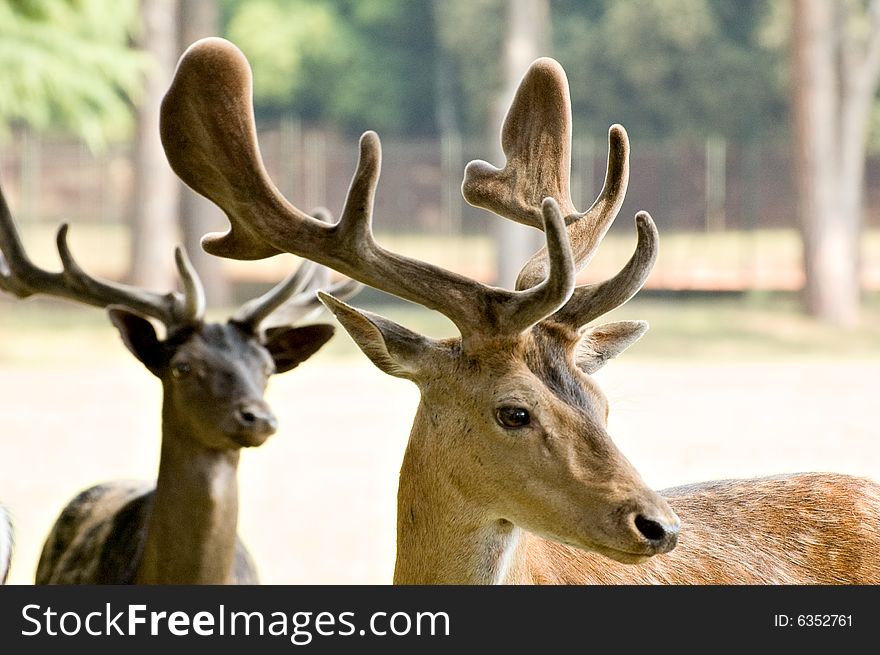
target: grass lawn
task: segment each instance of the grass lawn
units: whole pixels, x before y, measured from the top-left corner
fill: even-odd
[[[660,224],[660,255],[646,287],[650,289],[741,290],[746,289],[770,289],[793,290],[802,287],[800,239],[794,230],[735,231],[708,233],[665,232]],[[493,280],[496,267],[496,253],[489,234],[464,236],[446,234],[392,235],[380,233],[376,236],[380,244],[396,252],[439,265],[483,281]],[[69,238],[72,248],[86,271],[119,280],[127,269],[129,241],[127,229],[120,225],[78,224],[71,227]],[[610,277],[629,259],[635,244],[635,231],[614,230],[606,236],[594,260],[579,278],[582,283]],[[256,262],[224,260],[224,268],[230,278],[239,281],[271,282],[280,279],[295,266],[298,259],[289,255]],[[28,224],[21,227],[24,242],[34,261],[47,268],[56,269],[58,260],[54,248],[54,226],[43,224]],[[865,287],[880,292],[880,229],[866,232],[862,241],[862,261]],[[169,252],[168,261],[170,266],[173,254]]]
[[[626,354],[627,359],[676,362],[837,358],[852,359],[880,359],[880,294],[866,295],[860,326],[843,330],[821,324],[804,316],[795,295],[753,292],[749,294],[644,293],[601,320],[643,319],[649,321],[651,328],[644,338]],[[0,301],[0,364],[32,366],[51,361],[73,364],[116,357],[124,351],[111,343],[118,340],[104,312],[63,302],[38,299],[18,303],[5,298]],[[355,305],[386,316],[416,331],[436,338],[457,335],[455,327],[440,314],[403,302],[385,303],[372,289],[350,301]],[[339,360],[362,356],[347,335],[329,342],[322,352],[323,356]],[[229,315],[231,309],[210,311],[209,317],[220,320]],[[315,320],[331,320],[324,313]]]
[[[861,327],[843,332],[818,325],[800,315],[794,297],[777,295],[709,296],[644,294],[605,318],[649,319],[653,329],[629,351],[595,375],[611,402],[609,432],[649,485],[657,489],[696,481],[810,470],[862,474],[880,481],[880,446],[876,380],[880,362],[880,298],[868,298]],[[397,475],[419,394],[413,384],[386,375],[371,365],[340,328],[338,336],[307,363],[271,381],[266,397],[279,418],[280,430],[263,447],[243,453],[240,469],[240,532],[255,557],[263,582],[281,584],[350,584],[390,582],[394,563]],[[17,584],[31,583],[41,545],[59,511],[74,493],[102,480],[154,478],[157,470],[161,396],[159,383],[127,353],[103,312],[45,300],[22,302],[2,299],[0,311],[0,498],[15,517],[17,546],[10,581]],[[366,293],[352,303],[383,314],[415,330],[437,337],[455,335],[455,328],[440,315],[406,304],[381,302],[377,294]]]

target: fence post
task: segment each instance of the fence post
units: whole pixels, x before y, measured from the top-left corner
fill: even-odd
[[[462,171],[462,142],[460,132],[445,129],[441,135],[441,178],[442,182],[441,217],[447,227],[448,235],[462,236],[462,200],[459,190]]]
[[[311,130],[306,133],[303,142],[304,155],[303,160],[309,164],[305,169],[304,207],[307,212],[318,206],[326,205],[326,141],[324,132],[319,130]]]
[[[294,114],[290,114],[281,119],[279,145],[280,154],[279,161],[279,188],[284,195],[289,198],[301,198],[302,172],[302,124],[300,118]]]
[[[706,232],[724,231],[726,222],[725,207],[726,185],[726,157],[727,145],[724,137],[714,135],[707,137],[705,145],[705,160],[706,168],[705,175],[706,183],[705,187],[706,201]]]
[[[21,130],[22,143],[20,165],[21,205],[21,215],[23,219],[35,222],[39,219],[40,178],[42,151],[40,137],[31,130],[26,127]]]

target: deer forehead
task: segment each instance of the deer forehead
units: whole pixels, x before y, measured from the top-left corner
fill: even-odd
[[[546,387],[554,396],[565,404],[578,409],[590,411],[598,410],[603,415],[607,406],[607,399],[597,384],[575,365],[574,354],[577,344],[577,338],[569,334],[562,334],[554,327],[547,327],[539,325],[531,331],[533,347],[529,348],[525,355],[525,362],[529,369]]]
[[[539,325],[521,335],[474,344],[457,352],[453,370],[447,372],[438,360],[436,384],[430,386],[441,396],[465,394],[477,402],[495,404],[507,401],[519,401],[530,407],[564,406],[603,417],[607,404],[607,399],[596,383],[576,366],[573,357],[577,342],[577,334],[561,334],[554,328]]]
[[[187,335],[176,344],[173,338],[169,340],[169,344],[174,350],[173,360],[187,358],[197,360],[209,365],[219,366],[224,363],[253,364],[261,366],[271,364],[271,359],[267,351],[254,336],[245,333],[233,324],[206,324]]]

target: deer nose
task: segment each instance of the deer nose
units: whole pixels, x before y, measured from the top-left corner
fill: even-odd
[[[657,553],[666,553],[673,549],[676,544],[681,525],[678,517],[673,514],[671,519],[657,516],[649,517],[639,513],[634,518],[634,524],[637,531]]]
[[[236,420],[242,428],[249,432],[263,436],[268,436],[272,434],[277,430],[278,424],[277,419],[268,407],[258,404],[250,403],[239,407],[236,413]]]

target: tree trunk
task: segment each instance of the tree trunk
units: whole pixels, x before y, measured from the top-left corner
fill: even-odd
[[[201,237],[208,232],[222,231],[227,228],[227,222],[221,210],[211,202],[181,183],[180,188],[180,205],[179,209],[184,245],[205,286],[207,304],[212,307],[228,306],[232,300],[229,282],[226,277],[222,260],[205,253],[200,244]],[[219,9],[216,0],[180,0],[180,33],[179,50],[181,54],[189,45],[204,37],[217,35],[219,31]]]
[[[162,97],[169,85],[176,60],[177,49],[176,26],[176,0],[141,0],[142,26],[139,45],[151,56],[151,65],[146,76],[143,95],[137,111],[136,121],[137,131],[134,149],[134,182],[130,279],[133,284],[161,291],[175,289],[176,279],[173,263],[173,250],[177,241],[178,181],[168,164],[159,137],[159,108]]]
[[[834,324],[854,325],[858,322],[861,297],[861,271],[860,236],[862,232],[867,129],[870,109],[873,99],[873,93],[851,88],[841,96],[838,168],[838,195],[837,199],[840,243],[838,256],[841,270],[837,290],[837,301],[834,315],[819,314],[822,318]]]
[[[792,80],[796,186],[798,194],[798,214],[803,236],[805,281],[804,297],[807,313],[833,325],[850,326],[858,321],[860,297],[859,242],[862,218],[866,128],[869,110],[876,88],[876,73],[868,60],[858,62],[852,43],[848,43],[844,5],[826,0],[793,0],[792,58],[793,70]]]
[[[500,134],[504,119],[522,77],[533,60],[548,53],[545,49],[549,39],[549,0],[506,0],[507,22],[504,41],[504,89],[495,102],[492,113],[493,119],[490,126],[490,143],[495,148],[494,159],[500,167],[505,162],[500,143]],[[522,266],[545,243],[542,234],[538,231],[506,219],[498,219],[496,224],[497,262],[497,285],[512,288]]]

